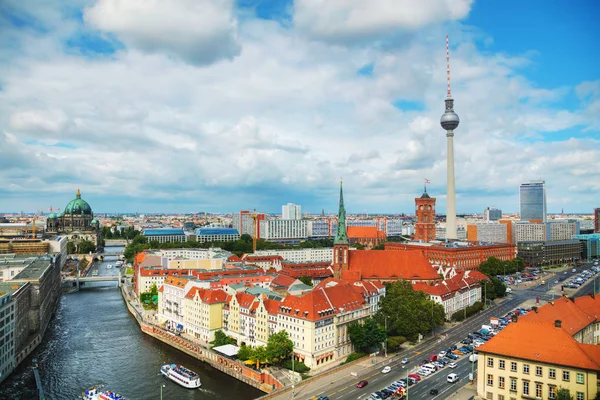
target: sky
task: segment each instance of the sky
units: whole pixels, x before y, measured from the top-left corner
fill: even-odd
[[[346,209],[350,213],[412,213],[426,178],[430,195],[437,198],[437,212],[443,214],[446,208],[446,137],[438,122],[443,112],[446,93],[446,38],[449,34],[452,94],[461,121],[454,138],[457,213],[481,213],[486,206],[517,213],[519,183],[540,179],[546,180],[549,213],[589,213],[600,204],[600,51],[598,46],[600,2],[592,0],[573,1],[508,0],[501,3],[465,0],[147,0],[5,0],[0,3],[0,212],[43,211],[65,207],[79,189],[95,212],[233,212],[248,208],[277,214],[288,201],[302,205],[304,213],[336,212],[340,181],[343,177]]]

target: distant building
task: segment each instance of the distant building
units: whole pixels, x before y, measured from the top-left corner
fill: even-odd
[[[518,222],[513,225],[514,244],[517,244],[521,242],[540,241],[546,240],[546,228],[545,224],[541,223],[532,223],[524,221],[522,222]]]
[[[573,235],[578,235],[580,232],[580,226],[579,221],[574,220],[573,222],[561,221],[549,221],[546,225],[546,240],[567,240],[571,239]]]
[[[581,259],[582,249],[582,245],[580,241],[575,238],[570,240],[554,241],[541,241],[521,242],[517,244],[517,252],[519,257],[523,259],[526,265],[536,266],[558,264],[566,262],[570,262]]]
[[[0,383],[13,371],[16,366],[15,357],[15,342],[14,338],[15,322],[15,302],[13,301],[11,293],[3,292],[0,288],[0,326],[3,326],[0,330],[0,353]]]
[[[302,219],[301,208],[301,206],[294,203],[286,203],[288,204],[282,206],[282,219],[287,220],[297,220]]]
[[[465,226],[458,226],[456,227],[456,231],[457,239],[460,240],[466,240],[467,238],[467,232]],[[437,225],[436,228],[436,238],[445,240],[446,238],[446,226],[444,225]]]
[[[210,242],[221,242],[236,241],[240,239],[240,234],[237,229],[233,228],[197,228],[194,232],[197,241],[201,243]]]
[[[281,256],[283,260],[295,263],[320,262],[326,261],[330,263],[333,259],[333,248],[308,248],[304,249],[296,249],[284,250],[280,249],[276,250],[259,250],[253,255],[258,256]]]
[[[493,221],[497,221],[501,219],[502,217],[502,212],[500,209],[487,207],[484,211],[483,216],[484,214],[484,220],[488,222]]]
[[[370,249],[386,241],[386,236],[385,232],[381,231],[375,226],[347,226],[347,234],[349,239],[349,243],[353,244],[357,243],[364,246],[368,249]]]
[[[600,208],[595,208],[594,211],[594,232],[596,233],[600,233]]]
[[[537,221],[542,223],[546,223],[546,216],[547,212],[546,203],[546,190],[544,180],[538,181],[531,181],[528,183],[524,183],[520,185],[520,217],[521,221]]]
[[[261,239],[283,243],[299,243],[299,242],[307,239],[308,235],[308,221],[299,219],[276,219],[272,220],[264,220],[260,221],[260,237]]]
[[[494,222],[490,222],[486,223],[480,223],[467,225],[467,240],[470,241],[490,243],[511,243],[507,241],[507,225]]]
[[[573,235],[573,239],[579,240],[582,244],[582,259],[588,260],[594,258],[600,258],[600,233],[595,233],[593,234],[587,234]]]
[[[155,229],[147,229],[143,230],[142,235],[147,238],[148,242],[153,241],[158,241],[159,243],[178,242],[186,242],[186,235],[182,229],[162,228],[157,228]]]
[[[261,229],[260,222],[266,219],[265,214],[260,213],[256,213],[256,226],[251,212],[247,210],[243,210],[238,213],[232,213],[232,228],[237,229],[240,235],[248,234],[252,237],[262,238],[261,233]]]

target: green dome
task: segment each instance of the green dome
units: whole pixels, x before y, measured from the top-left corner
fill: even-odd
[[[62,218],[64,214],[62,212],[60,213],[59,213],[55,216],[58,218]]]
[[[50,219],[55,219],[56,217],[57,216],[53,213],[50,213],[48,217]]]
[[[67,205],[64,210],[64,215],[94,215],[90,206],[85,200],[81,199],[81,195],[79,189],[75,199],[71,200]]]
[[[91,222],[91,224],[96,224],[99,222],[95,219],[94,218]]]

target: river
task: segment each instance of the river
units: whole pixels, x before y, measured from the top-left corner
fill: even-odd
[[[233,400],[255,399],[263,393],[141,332],[134,318],[130,315],[116,286],[103,287],[101,283],[87,283],[88,287],[78,292],[61,296],[55,315],[49,326],[42,343],[0,386],[0,399],[30,400],[37,399],[37,391],[31,365],[32,358],[38,358],[42,383],[47,399],[57,400],[81,398],[81,392],[87,388],[100,385],[117,392],[133,400],[146,400],[159,399],[162,384],[164,400],[222,399]],[[193,390],[183,388],[161,376],[158,368],[165,363],[179,363],[199,373],[202,384],[201,388]],[[111,259],[93,267],[100,270],[100,275],[117,272],[114,268],[105,270]]]

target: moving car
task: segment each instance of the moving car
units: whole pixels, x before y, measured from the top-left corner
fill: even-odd
[[[457,363],[453,362],[452,362],[447,366],[452,369],[457,367]]]
[[[438,389],[431,389],[430,392],[431,395],[437,395],[438,393]]]
[[[362,380],[358,382],[356,386],[359,388],[362,388],[368,385],[368,381],[366,380]]]
[[[459,380],[459,376],[457,374],[453,373],[452,373],[447,376],[447,382],[452,383],[454,383],[458,381]]]
[[[387,366],[381,371],[384,374],[389,373],[391,371],[391,367]]]
[[[403,358],[401,361],[402,364],[407,364],[409,361],[409,359],[407,358]]]

